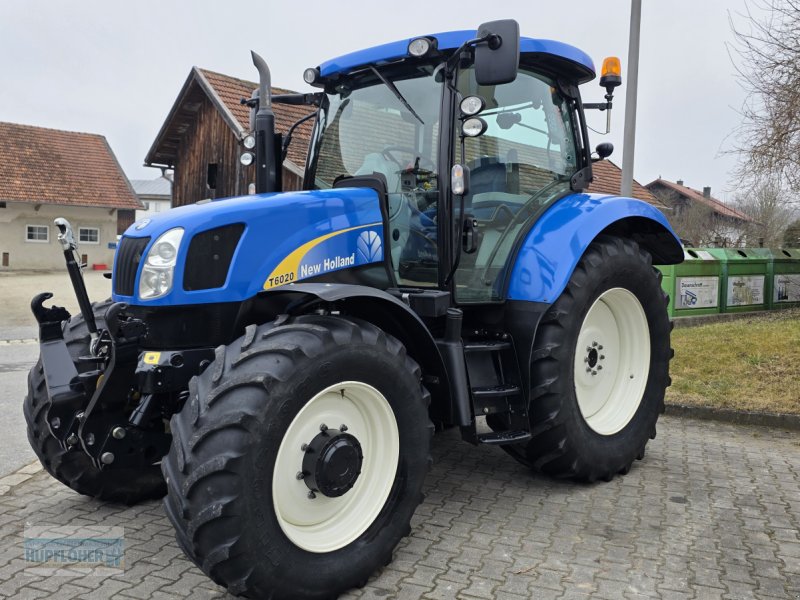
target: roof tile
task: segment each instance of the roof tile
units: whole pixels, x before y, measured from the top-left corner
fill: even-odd
[[[603,160],[593,163],[592,168],[594,178],[587,191],[593,193],[620,195],[622,175],[621,169],[616,164],[609,160]],[[666,209],[665,205],[656,199],[654,195],[637,181],[633,179],[632,190],[632,196],[637,199],[642,200],[660,209]]]
[[[256,83],[207,70],[197,68],[213,88],[226,107],[239,123],[242,132],[249,131],[249,108],[240,102],[242,98],[249,98],[253,90],[257,88]],[[293,135],[293,139],[286,157],[297,166],[304,168],[309,143],[310,143],[314,120],[311,119],[298,127]],[[300,105],[273,104],[273,111],[275,115],[276,130],[281,133],[286,133],[293,123],[301,118],[315,111],[315,107]],[[272,87],[272,94],[285,94],[294,92],[281,88]]]
[[[0,177],[0,201],[100,207],[126,209],[142,209],[141,205],[104,136],[93,134],[58,130],[19,124],[0,122],[0,157],[3,167]]]
[[[753,218],[746,214],[725,204],[716,198],[710,197],[705,197],[702,192],[689,187],[659,178],[646,185],[649,188],[656,185],[661,185],[676,192],[690,200],[698,202],[710,208],[719,214],[731,218],[749,222],[754,222]]]

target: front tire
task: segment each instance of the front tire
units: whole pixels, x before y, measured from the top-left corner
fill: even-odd
[[[537,332],[531,369],[532,387],[530,413],[533,438],[526,446],[509,448],[510,453],[526,464],[549,475],[586,481],[607,480],[629,471],[634,460],[643,458],[647,442],[656,436],[656,421],[664,409],[664,393],[670,383],[668,368],[672,353],[669,342],[671,326],[666,309],[667,299],[660,285],[660,273],[652,267],[652,258],[633,241],[603,236],[590,246],[576,267],[566,289],[544,316]]]
[[[245,335],[228,347],[219,347],[215,361],[190,384],[190,398],[183,410],[172,418],[173,445],[162,467],[169,484],[165,507],[183,551],[209,576],[232,593],[257,598],[329,598],[362,583],[379,567],[389,562],[397,542],[410,532],[409,520],[422,498],[421,489],[429,464],[430,439],[433,429],[427,414],[429,395],[421,385],[421,372],[400,342],[365,321],[335,316],[303,316],[247,329]]]

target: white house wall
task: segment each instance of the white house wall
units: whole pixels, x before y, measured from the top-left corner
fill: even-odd
[[[5,208],[0,208],[0,259],[7,257],[9,266],[0,266],[2,270],[52,270],[65,268],[64,257],[57,239],[58,228],[52,223],[56,217],[65,217],[72,226],[77,240],[80,227],[99,228],[99,243],[95,244],[78,242],[78,253],[85,256],[89,270],[94,265],[106,265],[110,270],[115,250],[108,245],[117,243],[117,213],[115,209],[50,205],[39,205],[39,211],[35,210],[35,205],[7,202]],[[36,242],[26,241],[26,225],[48,226],[49,230],[49,238],[47,242]],[[0,265],[5,261],[0,260]]]

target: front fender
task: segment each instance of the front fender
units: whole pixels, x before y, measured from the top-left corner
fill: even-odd
[[[656,264],[674,264],[682,261],[683,255],[680,242],[664,215],[650,204],[631,198],[590,194],[571,194],[559,200],[544,213],[523,239],[509,272],[506,299],[549,303],[553,303],[564,290],[575,267],[592,241],[602,232],[632,238],[651,253]]]

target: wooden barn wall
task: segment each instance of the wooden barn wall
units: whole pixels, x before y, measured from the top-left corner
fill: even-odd
[[[209,198],[220,198],[236,195],[237,187],[239,145],[235,135],[208,98],[204,98],[202,102],[193,125],[186,133],[179,148],[175,167],[175,179],[173,189],[173,206],[181,206]],[[209,189],[207,185],[208,164],[217,164],[217,182],[216,189]]]
[[[255,181],[255,166],[244,167],[239,164],[239,156],[244,150],[231,129],[223,119],[218,110],[209,99],[205,98],[197,112],[197,116],[192,126],[185,134],[178,150],[175,166],[175,177],[173,189],[173,206],[180,206],[197,202],[204,199],[228,197],[247,193],[248,184]],[[302,178],[284,168],[283,173],[283,182],[284,190],[295,190],[302,189]],[[217,163],[217,185],[215,190],[209,189],[207,185],[208,165]]]

